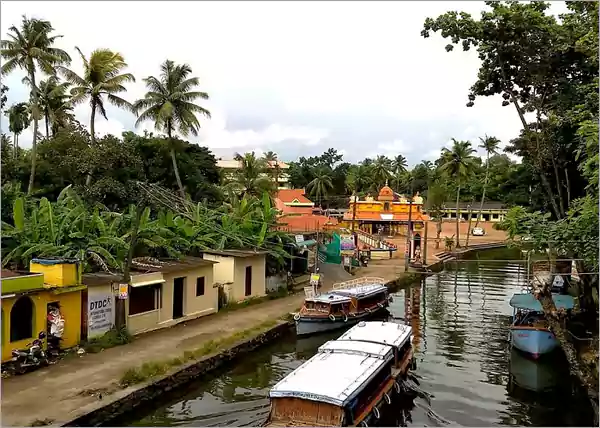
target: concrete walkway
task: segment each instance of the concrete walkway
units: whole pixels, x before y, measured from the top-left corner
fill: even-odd
[[[182,356],[184,351],[197,349],[207,341],[228,336],[260,324],[268,320],[274,320],[298,309],[305,296],[301,293],[232,311],[209,316],[137,337],[132,343],[105,350],[100,353],[68,358],[52,366],[20,376],[13,376],[2,380],[2,392],[1,413],[3,426],[27,426],[43,420],[54,426],[63,424],[102,406],[104,401],[110,401],[135,389],[133,386],[124,392],[118,385],[118,381],[127,369],[147,362]],[[366,275],[380,276],[390,281],[400,276],[397,266],[381,266],[381,268],[369,267],[369,272],[360,272],[361,276]],[[332,281],[325,277],[324,290],[331,287]]]

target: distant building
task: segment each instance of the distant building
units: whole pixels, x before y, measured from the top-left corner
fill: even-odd
[[[502,202],[485,201],[481,212],[480,221],[491,222],[503,221],[509,209]],[[476,221],[480,206],[479,201],[472,204],[465,202],[459,202],[459,216],[463,221],[467,221],[469,213],[471,211],[472,221]],[[456,202],[446,202],[441,210],[444,220],[456,220]]]
[[[421,230],[429,217],[423,213],[423,198],[417,194],[413,198],[412,204],[403,196],[395,193],[391,188],[386,185],[380,190],[376,199],[370,196],[361,201],[358,197],[350,197],[349,209],[343,215],[343,226],[351,229],[353,222],[355,228],[367,233],[391,236],[398,234],[407,234],[409,217],[413,226],[413,230]]]
[[[339,224],[337,220],[321,214],[322,210],[315,206],[314,202],[307,198],[304,189],[280,189],[277,193],[274,198],[276,208],[280,211],[281,215],[279,219],[280,229],[291,233],[300,234],[311,234],[328,229],[333,228]]]
[[[274,179],[277,177],[277,185],[279,189],[286,189],[290,187],[288,169],[289,171],[289,165],[280,161],[268,161],[268,167],[272,172],[268,177]],[[217,159],[217,166],[225,171],[225,175],[227,178],[231,178],[236,170],[241,169],[241,162],[236,160],[229,160]]]

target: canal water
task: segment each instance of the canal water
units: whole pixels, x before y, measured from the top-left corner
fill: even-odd
[[[417,369],[414,374],[423,393],[401,405],[392,423],[396,426],[442,426],[451,425],[474,426],[506,425],[515,426],[590,426],[592,422],[586,401],[572,396],[561,354],[535,362],[510,349],[508,338],[511,310],[508,304],[513,292],[520,292],[525,280],[525,271],[522,263],[508,261],[519,257],[518,253],[506,251],[490,251],[475,259],[447,265],[446,270],[395,294],[390,311],[395,322],[410,324],[413,328]],[[117,422],[123,426],[258,426],[266,419],[269,410],[268,391],[277,382],[313,355],[322,343],[340,336],[340,331],[329,334],[297,340],[293,335],[245,357],[235,366],[164,398],[163,402]]]

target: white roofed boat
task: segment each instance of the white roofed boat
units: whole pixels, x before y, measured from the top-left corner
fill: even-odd
[[[336,340],[327,342],[319,348],[317,354],[303,364],[274,386],[270,392],[271,404],[268,426],[352,426],[369,424],[373,418],[379,418],[383,407],[392,403],[394,392],[399,393],[400,389],[397,385],[398,377],[407,374],[412,356],[412,348],[410,343],[411,327],[387,322],[361,322]]]

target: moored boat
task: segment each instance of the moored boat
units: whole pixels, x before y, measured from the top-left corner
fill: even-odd
[[[305,335],[338,329],[351,326],[361,321],[384,313],[389,304],[388,290],[382,278],[367,277],[336,284],[331,291],[313,296],[307,296],[300,311],[294,315],[297,335]]]
[[[545,318],[541,304],[533,294],[527,293],[513,295],[510,301],[510,305],[515,311],[512,324],[510,328],[510,337],[512,346],[536,359],[543,355],[551,352],[558,347],[559,343],[553,333],[550,331],[549,326]],[[553,294],[552,296],[557,309],[561,309],[568,310],[574,308],[574,301],[572,296]]]
[[[380,418],[385,410],[390,408],[397,395],[401,393],[400,379],[407,374],[413,360],[411,342],[411,327],[388,322],[361,322],[336,340],[327,342],[319,348],[318,353],[287,376],[270,390],[271,410],[265,426],[368,426]]]

